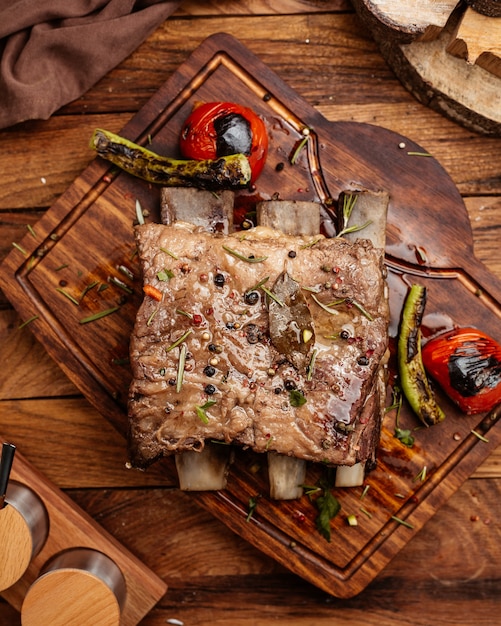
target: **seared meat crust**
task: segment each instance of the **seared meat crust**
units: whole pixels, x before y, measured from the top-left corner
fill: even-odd
[[[353,244],[347,240],[289,236],[264,227],[225,236],[208,233],[182,222],[173,225],[147,224],[136,227],[136,236],[145,284],[152,285],[162,292],[161,302],[146,296],[139,310],[131,342],[132,381],[129,400],[129,439],[131,460],[134,466],[144,467],[160,457],[185,450],[203,448],[205,439],[213,439],[238,444],[262,453],[271,450],[305,459],[346,466],[373,457],[380,430],[382,387],[379,372],[388,347],[388,312],[382,252],[365,239]],[[185,334],[186,362],[180,363],[181,346],[171,347]],[[276,334],[283,326],[292,339],[284,343]]]

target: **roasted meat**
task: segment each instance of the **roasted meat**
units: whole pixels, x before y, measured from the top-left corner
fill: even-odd
[[[146,296],[139,310],[131,342],[132,379],[129,401],[129,437],[131,462],[137,467],[145,467],[160,457],[182,451],[202,449],[206,440],[216,440],[248,447],[258,452],[275,451],[307,460],[347,465],[373,458],[379,436],[384,385],[381,380],[381,365],[386,355],[388,340],[388,314],[382,250],[374,247],[370,241],[288,236],[265,226],[227,235],[205,232],[190,224],[179,222],[171,225],[149,224],[136,227],[136,236],[145,285],[151,285],[161,292],[161,301]]]

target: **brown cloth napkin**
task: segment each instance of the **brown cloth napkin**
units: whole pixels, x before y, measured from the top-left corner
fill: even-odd
[[[0,129],[28,119],[48,119],[54,111],[83,94],[111,69],[117,65],[140,45],[142,41],[178,7],[182,0],[9,0],[0,2]]]

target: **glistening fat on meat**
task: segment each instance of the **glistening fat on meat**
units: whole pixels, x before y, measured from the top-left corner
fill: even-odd
[[[135,229],[145,284],[152,284],[164,294],[160,303],[146,296],[140,308],[131,342],[131,360],[133,371],[129,407],[131,461],[142,468],[162,456],[185,450],[200,449],[209,438],[234,443],[260,452],[273,451],[309,460],[347,465],[373,458],[380,428],[379,371],[387,346],[388,309],[385,294],[383,251],[364,239],[353,243],[346,240],[288,236],[264,227],[228,235],[206,233],[186,224],[163,225],[147,224]],[[278,310],[289,305],[273,293],[281,281],[295,281],[311,315],[312,336],[301,327],[306,317],[289,316],[289,323],[299,342],[306,344],[305,358],[297,360],[269,334]],[[184,344],[185,362],[180,360]]]

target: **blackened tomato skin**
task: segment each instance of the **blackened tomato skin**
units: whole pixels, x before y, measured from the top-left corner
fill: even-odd
[[[263,120],[249,108],[230,102],[209,102],[197,106],[184,122],[180,136],[180,149],[183,157],[189,159],[213,159],[233,153],[242,152],[248,157],[252,173],[251,183],[255,182],[262,170],[265,163],[268,151],[268,137]]]
[[[474,328],[456,328],[430,339],[422,348],[422,356],[425,369],[440,385],[447,394],[460,408],[464,413],[471,414],[486,412],[501,402],[501,345],[484,333]]]

